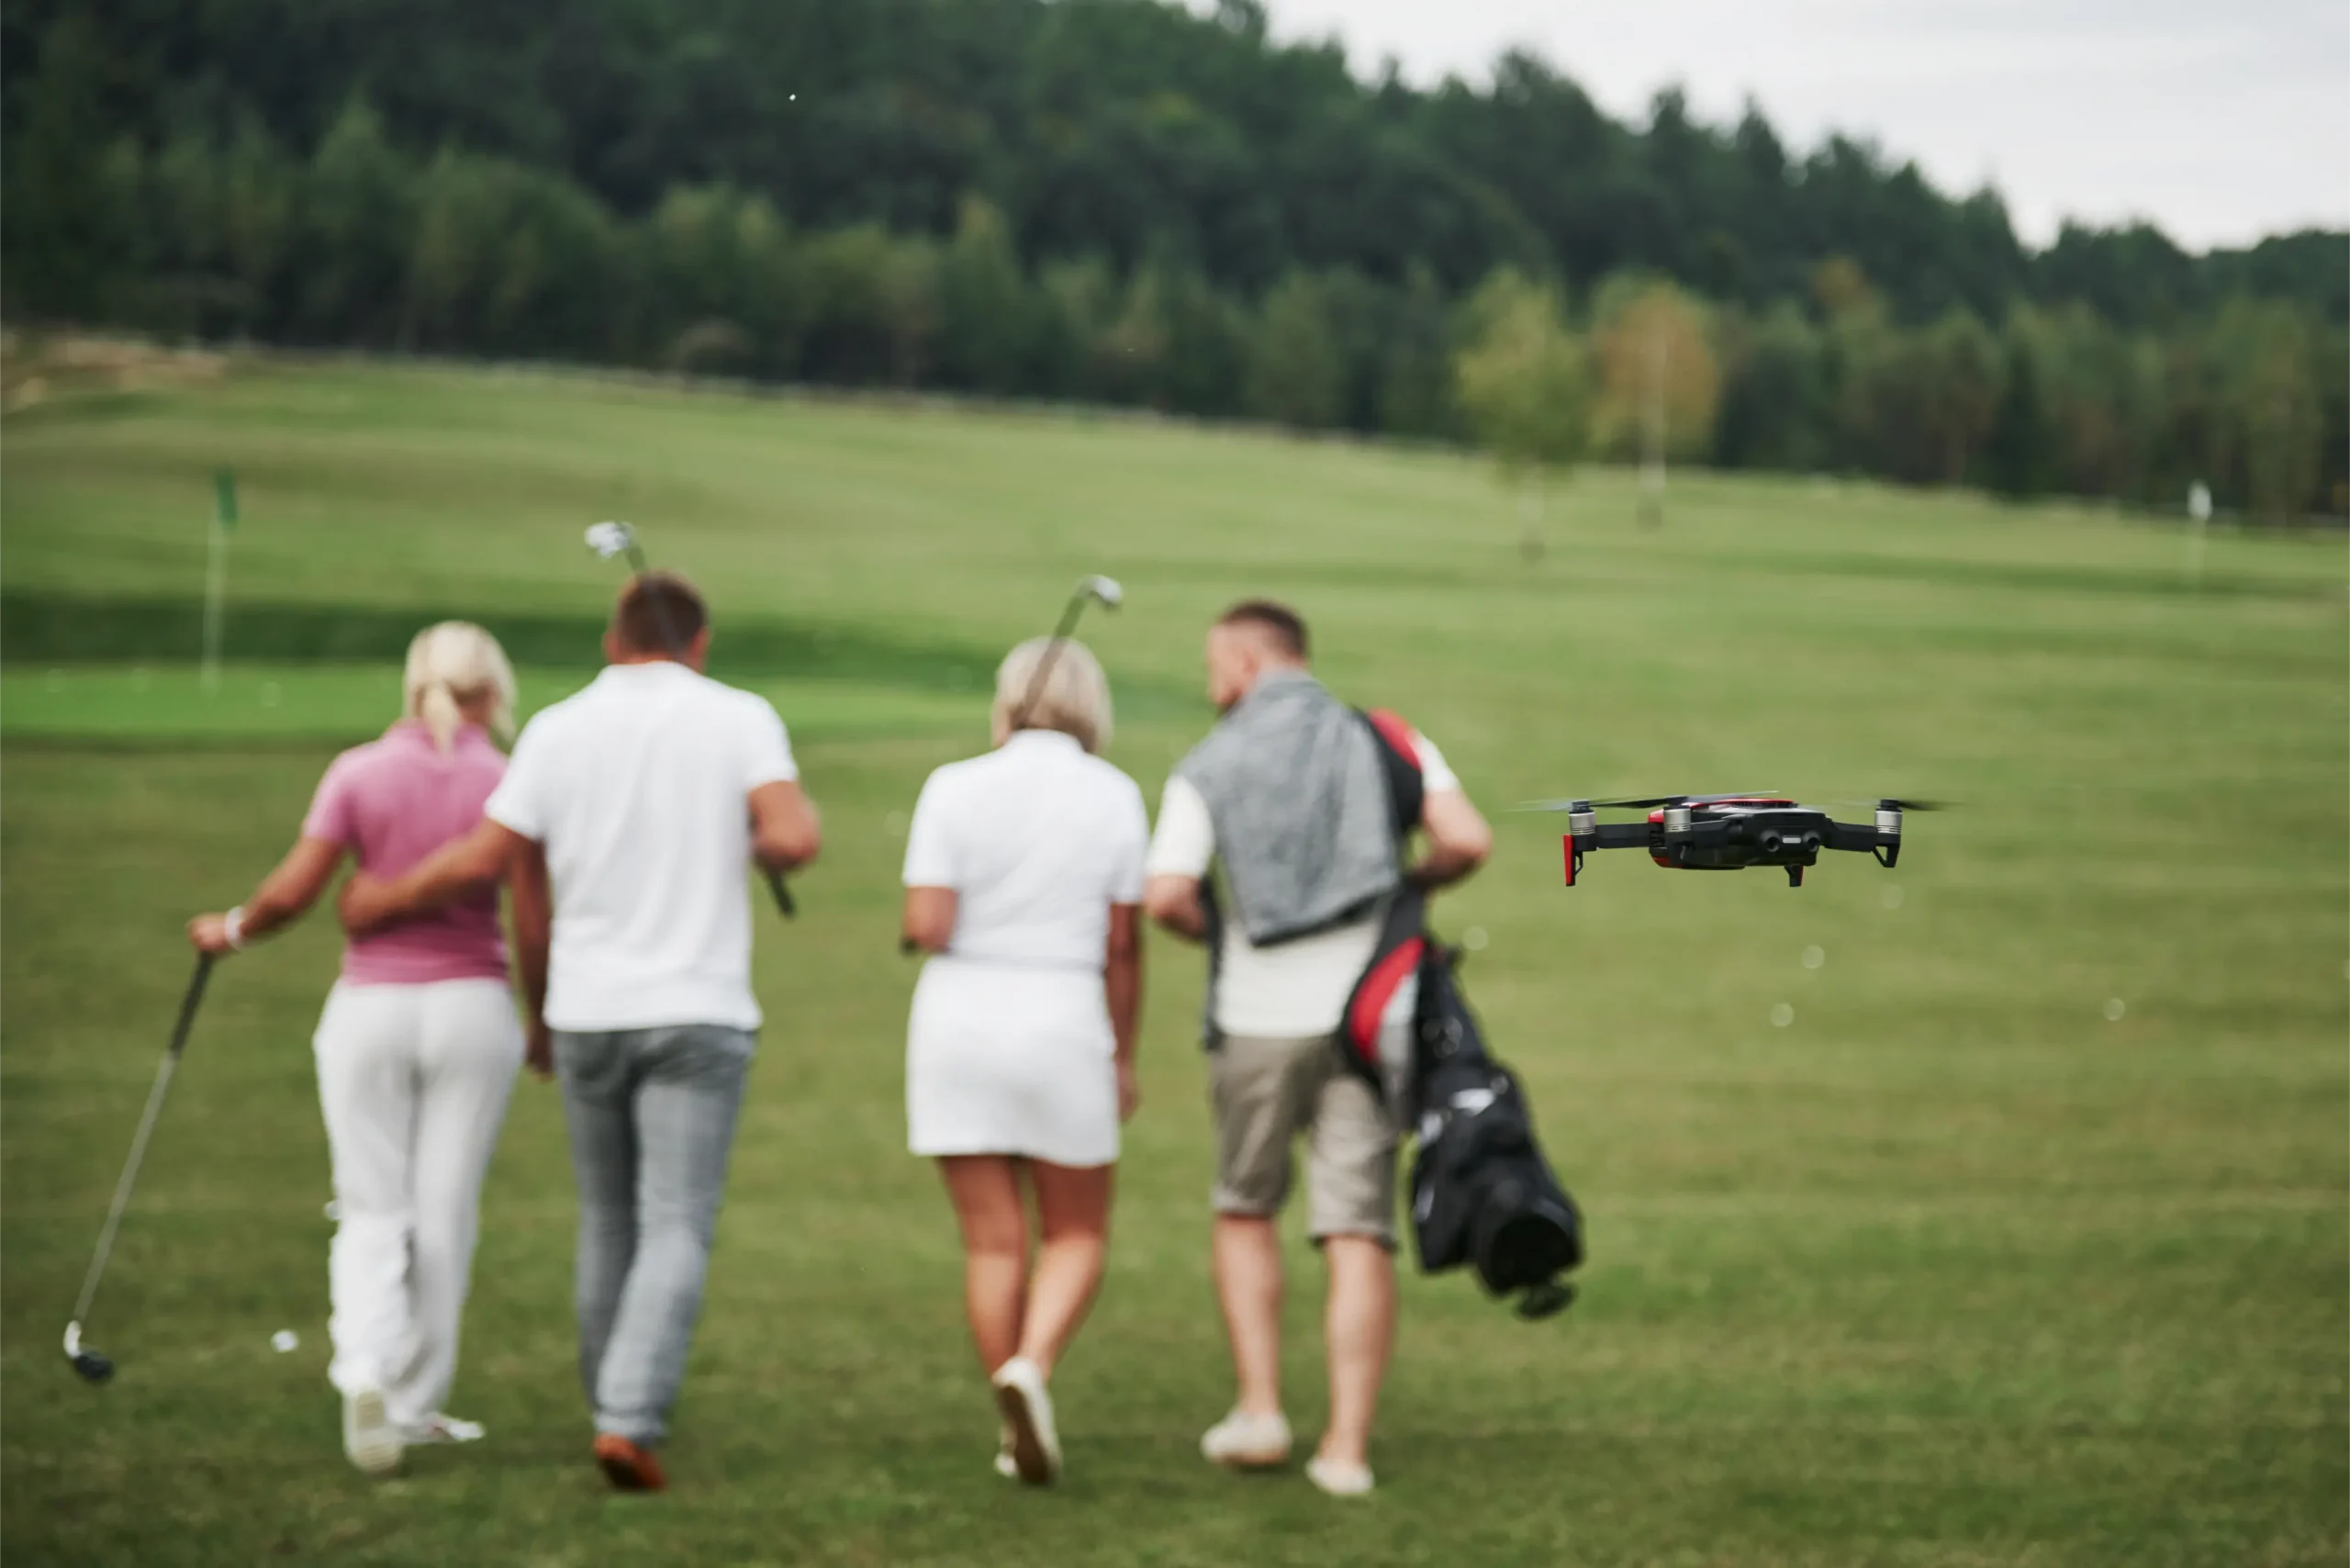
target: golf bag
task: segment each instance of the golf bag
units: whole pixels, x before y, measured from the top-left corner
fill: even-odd
[[[1531,1117],[1515,1074],[1491,1056],[1457,979],[1458,952],[1434,942],[1425,929],[1425,898],[1408,890],[1390,902],[1374,957],[1348,1001],[1337,1044],[1349,1067],[1365,1075],[1400,1117],[1417,1126],[1410,1187],[1415,1239],[1423,1272],[1435,1273],[1470,1263],[1489,1293],[1504,1298],[1518,1292],[1518,1316],[1530,1319],[1550,1316],[1573,1300],[1574,1289],[1558,1277],[1580,1266],[1585,1255],[1581,1214],[1548,1163],[1535,1137]],[[1400,838],[1420,814],[1421,783],[1410,730],[1391,714],[1365,714],[1381,740]],[[1387,1060],[1381,1052],[1386,1015],[1403,983],[1417,979],[1406,1059]]]
[[[1456,951],[1431,948],[1419,966],[1420,991],[1415,1018],[1414,1070],[1418,1139],[1409,1181],[1415,1234],[1422,1271],[1434,1272],[1469,1263],[1489,1293],[1505,1298],[1518,1292],[1517,1313],[1528,1320],[1550,1316],[1572,1302],[1575,1290],[1559,1278],[1583,1263],[1584,1249],[1581,1213],[1551,1170],[1535,1137],[1531,1115],[1515,1074],[1490,1056],[1455,976]]]

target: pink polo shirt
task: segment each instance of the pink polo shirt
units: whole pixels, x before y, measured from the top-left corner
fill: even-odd
[[[348,850],[365,872],[386,878],[402,875],[443,845],[474,830],[505,769],[505,759],[478,727],[461,728],[450,754],[440,753],[421,722],[403,720],[378,740],[344,752],[328,767],[302,827],[302,836],[330,842]],[[498,893],[495,890],[347,945],[341,973],[342,982],[354,985],[419,984],[463,979],[508,977],[507,954],[498,921]]]

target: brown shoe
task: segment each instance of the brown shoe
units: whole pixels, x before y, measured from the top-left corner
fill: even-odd
[[[666,1489],[666,1477],[654,1454],[617,1433],[599,1433],[593,1447],[594,1458],[615,1490],[633,1492],[658,1492]]]

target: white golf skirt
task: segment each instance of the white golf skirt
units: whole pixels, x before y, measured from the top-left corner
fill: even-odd
[[[920,1156],[991,1154],[1024,1157],[1078,1169],[1114,1163],[1120,1148],[1113,1038],[1100,972],[1013,966],[935,956],[926,963],[914,993],[909,1029],[907,1090],[910,1149]]]

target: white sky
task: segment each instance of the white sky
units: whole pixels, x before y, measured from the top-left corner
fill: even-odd
[[[1896,161],[1913,159],[1946,195],[1995,184],[2027,242],[2045,245],[2065,216],[2106,224],[2148,217],[2190,249],[2245,243],[2264,234],[2312,225],[2350,228],[2350,0],[1264,0],[1279,38],[1340,38],[1358,75],[1373,75],[1390,54],[1416,85],[1456,74],[1482,84],[1503,49],[1530,47],[1619,118],[1643,123],[1654,91],[1677,82],[1703,120],[1732,122],[1751,95],[1792,150],[1809,151],[1831,130],[1874,140]]]

